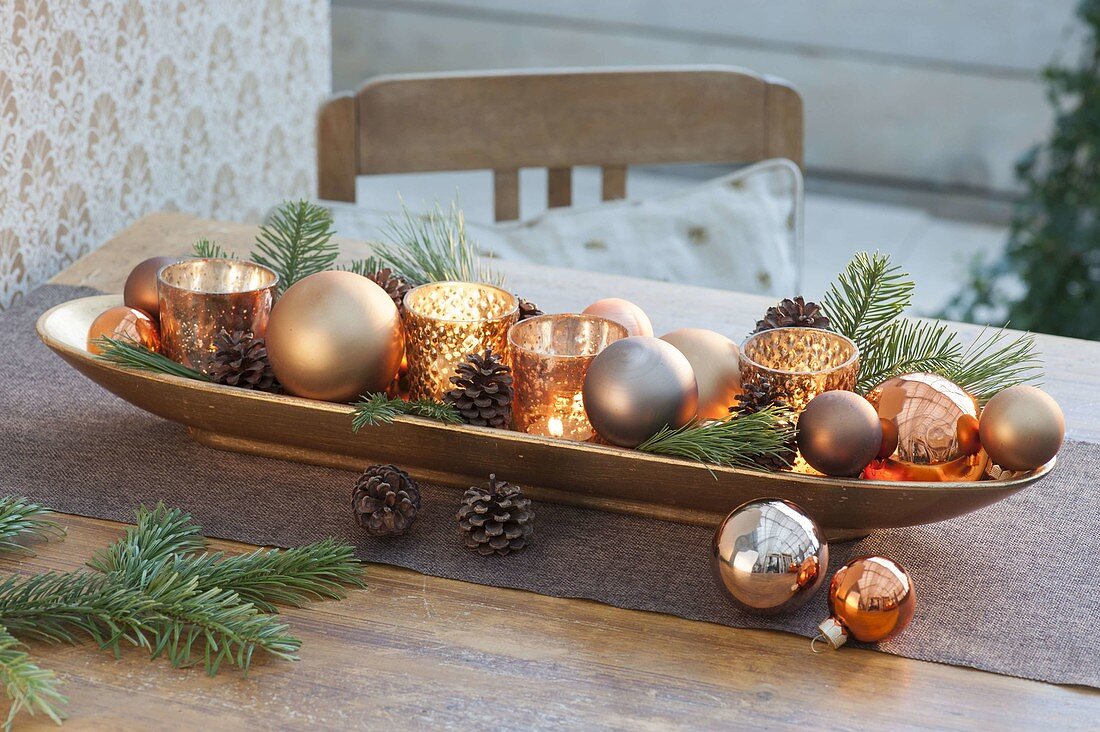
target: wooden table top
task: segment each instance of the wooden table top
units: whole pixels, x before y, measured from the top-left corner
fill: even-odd
[[[283,611],[293,630],[303,641],[300,663],[260,661],[246,679],[231,671],[210,679],[199,669],[178,671],[135,650],[117,660],[90,647],[32,645],[32,654],[63,677],[73,729],[259,729],[409,727],[652,729],[668,727],[1010,729],[1090,727],[1100,712],[1100,692],[1052,685],[853,648],[813,655],[805,638],[779,632],[737,629],[661,615],[429,577],[394,567],[370,564],[366,570],[367,589],[352,592],[347,600]],[[599,296],[622,296],[640,303],[651,315],[658,333],[690,325],[713,328],[736,338],[749,330],[769,298],[510,263],[505,267],[510,287],[555,310],[580,309]],[[203,220],[179,214],[155,214],[142,219],[51,281],[118,292],[132,264],[152,254],[184,254],[198,236],[208,236],[241,253],[248,251],[256,228]],[[1039,341],[1048,367],[1047,389],[1064,405],[1072,436],[1100,442],[1099,377],[1091,364],[1100,361],[1100,344],[1043,336]],[[24,573],[74,569],[121,532],[122,524],[62,514],[58,520],[70,531],[65,541],[36,546],[37,557],[0,557],[0,571]],[[362,255],[362,244],[341,241],[347,259]],[[23,718],[23,728],[53,728],[48,720]],[[217,541],[216,547],[242,551],[246,545]]]

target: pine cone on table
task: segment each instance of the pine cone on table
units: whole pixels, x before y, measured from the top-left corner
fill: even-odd
[[[208,366],[208,374],[215,383],[242,388],[278,393],[281,389],[269,362],[264,338],[254,338],[251,332],[236,331],[231,334],[224,330],[213,340],[215,350]]]
[[[767,377],[763,377],[756,383],[743,385],[744,391],[736,397],[738,403],[728,409],[731,413],[739,415],[756,413],[769,406],[788,407],[786,400],[776,392],[775,388]],[[757,465],[768,470],[775,471],[789,470],[797,456],[797,438],[792,436],[783,447],[781,453],[776,456],[760,456],[756,461]]]
[[[465,547],[483,556],[496,555],[504,556],[521,550],[527,545],[533,531],[534,511],[530,509],[530,499],[523,496],[522,489],[516,485],[497,480],[495,475],[490,475],[488,488],[470,487],[464,495],[463,503],[456,516],[464,536]]]
[[[518,321],[522,321],[531,318],[543,315],[544,313],[536,304],[525,299],[517,295],[518,303]]]
[[[454,406],[467,424],[505,429],[510,423],[513,392],[511,370],[488,348],[482,355],[470,354],[466,361],[456,366],[456,375],[449,378],[455,388],[444,393],[443,401]]]
[[[391,298],[400,313],[404,314],[404,295],[413,288],[404,277],[387,266],[367,275],[368,279],[379,285]]]
[[[784,327],[802,327],[826,329],[830,329],[830,321],[816,302],[806,302],[801,295],[793,299],[784,299],[775,306],[768,309],[764,318],[757,322],[754,332],[759,332]]]
[[[378,537],[403,535],[415,520],[421,504],[419,485],[404,471],[393,465],[372,465],[358,478],[352,493],[352,507],[357,521],[369,534]]]

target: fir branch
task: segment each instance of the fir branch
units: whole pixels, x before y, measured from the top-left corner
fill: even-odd
[[[0,551],[13,551],[23,553],[32,553],[28,549],[14,540],[20,537],[44,540],[63,536],[65,532],[57,523],[45,519],[51,512],[44,507],[34,503],[23,497],[8,496],[0,499]]]
[[[909,305],[915,287],[909,276],[890,263],[888,255],[857,253],[824,296],[822,306],[831,323],[831,328],[854,341],[863,354],[882,330],[900,316]]]
[[[215,241],[202,237],[193,244],[192,250],[192,256],[198,258],[231,259],[236,259],[235,255],[230,253]]]
[[[256,240],[256,250],[251,254],[252,261],[272,269],[278,276],[280,293],[304,277],[332,268],[338,256],[338,246],[331,241],[334,232],[331,213],[328,209],[305,200],[294,202],[286,201],[274,211],[268,223],[262,226]]]
[[[949,368],[941,373],[976,397],[983,405],[998,392],[1012,386],[1040,381],[1042,374],[1042,366],[1035,348],[1034,336],[1028,332],[1014,337],[1003,328],[987,335],[985,329]]]
[[[37,712],[43,713],[59,725],[65,716],[60,708],[69,701],[59,691],[57,678],[54,672],[40,667],[34,663],[23,649],[23,645],[6,628],[0,627],[0,681],[11,703],[8,715],[4,723],[4,730],[10,730],[16,716],[24,710],[33,715]]]
[[[502,284],[503,278],[481,262],[475,244],[468,238],[463,213],[453,202],[450,211],[445,213],[438,205],[427,213],[419,215],[412,213],[403,203],[401,217],[388,219],[383,229],[384,242],[374,245],[376,260],[399,273],[415,286],[438,281],[463,281]]]
[[[786,447],[795,435],[795,417],[789,409],[770,406],[757,412],[743,415],[732,415],[720,421],[696,421],[677,429],[666,427],[636,448],[643,452],[673,456],[719,465],[759,469],[755,461],[761,458],[776,458],[783,460],[786,453]]]
[[[201,381],[210,382],[209,377],[174,361],[139,344],[125,339],[119,339],[103,336],[94,341],[101,351],[96,358],[116,366],[147,372],[164,374]]]
[[[381,260],[374,256],[371,256],[364,259],[355,260],[347,264],[337,267],[343,271],[349,271],[364,276],[369,276],[374,274],[386,266]]]
[[[456,409],[451,405],[432,399],[422,399],[409,401],[398,398],[392,398],[382,393],[376,393],[368,396],[361,396],[361,401],[354,403],[353,429],[356,433],[365,426],[374,426],[391,423],[397,415],[411,415],[434,419],[447,424],[460,424],[462,420]]]
[[[120,571],[131,561],[151,563],[162,562],[176,555],[187,554],[202,550],[206,545],[201,526],[194,522],[190,514],[159,503],[152,508],[140,506],[135,513],[135,525],[128,527],[123,537],[105,549],[98,551],[88,563],[89,567],[104,573]]]
[[[865,394],[883,381],[902,374],[918,372],[941,373],[951,369],[961,354],[961,347],[954,333],[944,324],[937,322],[924,322],[900,318],[888,325],[862,349],[857,390],[860,394]]]

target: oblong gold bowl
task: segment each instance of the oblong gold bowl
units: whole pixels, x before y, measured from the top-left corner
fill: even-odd
[[[832,541],[863,536],[875,529],[916,525],[949,519],[1000,501],[1049,474],[1055,461],[1032,473],[1009,480],[951,483],[893,482],[827,478],[791,473],[771,473],[712,466],[629,450],[480,427],[447,425],[416,417],[398,417],[394,423],[351,431],[352,407],[124,369],[96,360],[86,349],[86,332],[95,315],[123,300],[118,294],[76,299],[50,309],[39,318],[36,328],[42,341],[86,377],[140,408],[186,427],[194,440],[216,448],[357,471],[374,461],[399,464],[419,479],[462,488],[485,481],[490,471],[524,486],[534,499],[714,526],[733,508],[749,499],[783,497],[805,508]],[[341,485],[316,490],[345,490]]]

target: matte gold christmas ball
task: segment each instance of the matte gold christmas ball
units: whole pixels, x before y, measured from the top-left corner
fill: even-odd
[[[979,426],[981,442],[992,461],[1002,468],[1014,471],[1034,470],[1046,464],[1056,455],[1064,439],[1065,429],[1064,415],[1056,401],[1040,389],[1025,385],[1018,385],[999,392],[987,403],[981,415]]]
[[[650,319],[640,307],[624,299],[618,298],[606,298],[597,301],[586,308],[582,313],[606,318],[619,323],[626,327],[630,336],[653,336],[654,332]]]
[[[797,443],[802,456],[811,467],[826,475],[842,477],[858,476],[878,455],[883,443],[883,432],[878,415],[868,401],[854,392],[835,390],[821,393],[812,399],[799,416]]]
[[[345,271],[326,271],[306,277],[287,289],[272,309],[266,332],[266,345],[272,369],[286,392],[301,397],[334,402],[349,402],[364,394],[385,391],[394,379],[404,354],[404,329],[395,303],[382,288],[365,277]]]
[[[942,376],[923,373],[913,373],[889,379],[876,387],[867,395],[867,399],[876,409],[879,417],[892,422],[897,429],[898,445],[893,457],[897,460],[917,464],[932,464],[947,463],[974,452],[973,435],[968,431],[972,425],[970,419],[978,416],[978,401],[960,387]]]
[[[670,344],[657,338],[634,336],[612,343],[593,359],[586,374],[582,392],[585,411],[596,432],[611,443],[625,447],[636,447],[667,425],[673,428],[683,426],[697,414],[698,390],[692,368],[686,357]]]
[[[747,611],[762,614],[773,614],[793,611],[812,597],[827,574],[829,550],[828,545],[816,523],[795,504],[778,498],[749,501],[735,509],[720,524],[712,540],[711,567],[716,580],[736,606]]]
[[[154,319],[159,319],[158,273],[161,268],[179,261],[179,258],[159,256],[147,259],[138,264],[129,274],[125,283],[123,293],[125,305],[142,310]]]
[[[99,355],[102,351],[95,342],[102,337],[109,337],[114,339],[130,341],[144,346],[154,352],[160,349],[160,338],[158,324],[144,312],[138,309],[123,305],[109,308],[94,319],[89,329],[87,340],[87,348],[90,353]]]
[[[671,343],[687,358],[694,371],[699,393],[698,417],[710,419],[719,419],[727,416],[729,407],[736,402],[736,396],[742,391],[741,383],[738,346],[728,338],[711,330],[696,328],[684,328],[661,336],[661,340]]]

